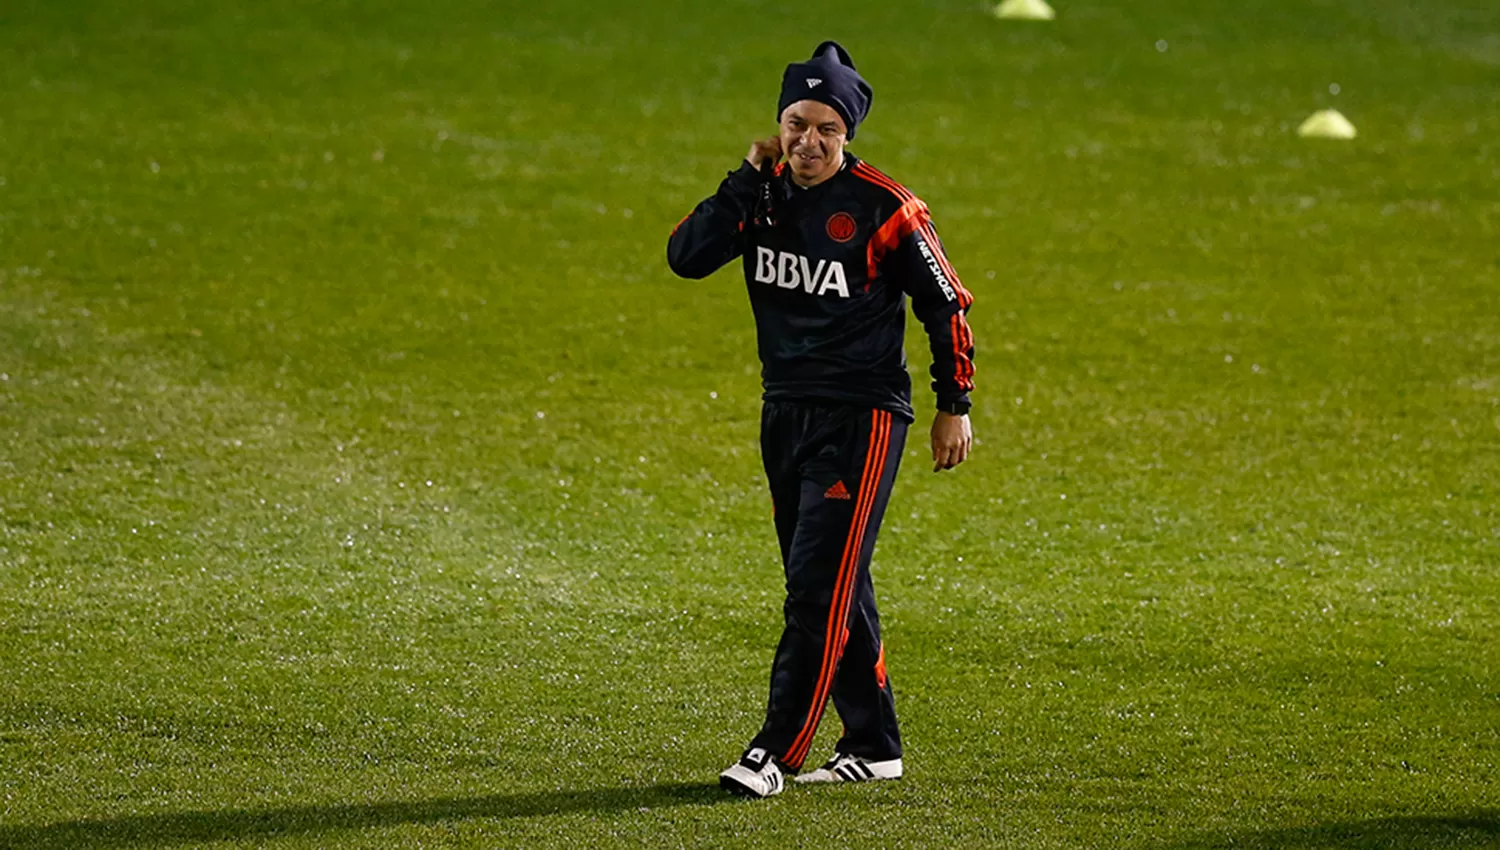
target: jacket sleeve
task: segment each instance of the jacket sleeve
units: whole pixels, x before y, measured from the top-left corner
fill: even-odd
[[[704,200],[677,225],[669,238],[667,250],[668,263],[674,273],[684,278],[699,279],[706,277],[739,256],[744,250],[746,228],[751,220],[760,174],[744,161],[738,170],[730,172],[714,195]]]
[[[974,389],[974,339],[966,317],[974,297],[963,285],[947,258],[926,207],[920,200],[912,199],[900,208],[881,229],[890,248],[885,272],[893,276],[911,299],[914,313],[922,323],[928,337],[933,360],[931,368],[932,386],[941,407],[955,401],[969,402],[968,393]]]

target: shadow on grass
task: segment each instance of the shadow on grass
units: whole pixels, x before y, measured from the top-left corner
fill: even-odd
[[[1429,850],[1433,848],[1500,848],[1500,810],[1480,810],[1466,813],[1438,816],[1405,816],[1260,831],[1229,835],[1205,836],[1172,844],[1159,850],[1325,850]]]
[[[571,812],[606,812],[714,803],[732,799],[715,784],[672,784],[638,788],[615,788],[380,803],[188,812],[65,822],[39,826],[0,826],[0,848],[43,850],[191,845],[205,842],[476,819],[524,818]]]

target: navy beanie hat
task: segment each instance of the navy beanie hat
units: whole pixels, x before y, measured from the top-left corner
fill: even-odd
[[[868,114],[873,97],[872,89],[856,70],[849,53],[837,42],[825,41],[815,49],[810,61],[788,65],[784,73],[778,105],[777,120],[789,105],[802,100],[814,100],[828,105],[840,115],[847,127],[847,139],[853,140],[857,126]]]

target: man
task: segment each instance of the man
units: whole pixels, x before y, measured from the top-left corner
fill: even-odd
[[[868,565],[913,417],[903,344],[907,296],[930,339],[938,410],[930,432],[935,470],[952,469],[967,457],[973,440],[968,416],[974,342],[964,315],[973,301],[948,263],[924,203],[896,182],[844,150],[871,105],[872,91],[840,44],[824,41],[807,62],[787,66],[778,105],[779,136],[753,142],[744,163],[676,227],[668,243],[668,264],[681,277],[700,279],[741,255],[757,329],[764,390],[761,442],[786,577],[785,627],[774,658],[766,720],[741,759],[721,774],[721,785],[735,794],[765,798],[784,789],[784,774],[800,771],[830,696],[846,729],[832,759],[800,783],[900,778],[902,750]]]

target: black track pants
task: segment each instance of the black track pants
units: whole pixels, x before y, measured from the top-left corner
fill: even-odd
[[[869,567],[876,537],[896,476],[908,426],[904,420],[884,410],[795,402],[766,402],[762,414],[762,454],[770,486],[786,578],[785,627],[773,661],[766,721],[750,746],[766,748],[791,770],[801,769],[830,696],[845,728],[837,750],[876,760],[901,757],[901,746],[890,683],[885,671],[884,655]]]

